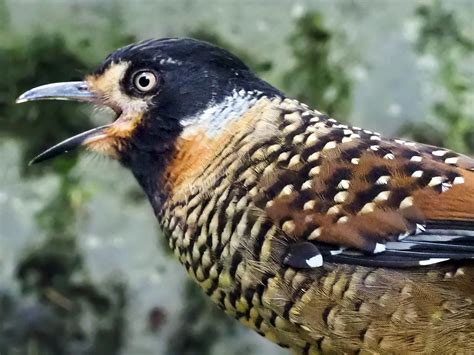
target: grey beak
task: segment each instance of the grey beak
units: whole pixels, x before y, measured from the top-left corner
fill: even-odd
[[[65,140],[44,151],[32,159],[28,164],[31,165],[47,160],[51,159],[59,155],[67,152],[76,148],[81,145],[85,142],[104,133],[105,130],[111,126],[109,125],[103,125],[105,126],[98,127],[79,134]]]
[[[90,92],[86,82],[79,81],[75,82],[69,82],[49,84],[37,87],[26,92],[19,96],[16,102],[20,103],[38,100],[66,100],[86,102],[96,102],[97,98],[94,94]],[[105,129],[111,125],[105,125],[79,134],[63,141],[48,149],[37,156],[30,162],[30,165],[46,160],[51,159],[61,154],[76,148],[91,139],[100,135],[104,134]]]
[[[66,100],[88,102],[93,102],[96,100],[96,96],[89,91],[87,83],[82,81],[76,81],[74,82],[66,82],[43,85],[30,90],[20,95],[16,101],[16,103],[20,103],[37,100]]]

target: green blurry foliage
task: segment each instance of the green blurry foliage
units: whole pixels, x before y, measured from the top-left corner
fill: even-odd
[[[3,40],[1,33],[1,32],[6,30],[9,26],[9,20],[10,22],[9,14],[7,10],[5,1],[4,0],[0,0],[0,40]]]
[[[352,84],[346,70],[347,63],[341,60],[336,63],[331,56],[336,36],[324,24],[322,15],[318,12],[308,12],[297,20],[295,31],[291,37],[289,43],[292,49],[295,62],[294,67],[284,75],[283,85],[290,97],[294,97],[303,102],[340,120],[344,120],[348,115],[351,105],[351,92]]]
[[[448,147],[461,152],[474,153],[474,86],[473,69],[464,67],[462,63],[466,63],[474,58],[474,32],[463,33],[461,26],[457,20],[454,13],[446,8],[441,1],[436,0],[428,5],[423,5],[417,8],[416,15],[420,25],[416,49],[420,55],[429,56],[436,62],[436,84],[443,89],[442,97],[434,103],[432,111],[435,118],[434,122],[424,122],[420,124],[410,124],[402,127],[401,134],[410,135],[413,139],[437,145]]]
[[[40,152],[61,140],[92,127],[90,119],[83,113],[79,111],[79,105],[65,104],[60,105],[56,102],[32,103],[20,105],[15,105],[15,99],[18,94],[38,85],[54,82],[80,79],[87,69],[87,64],[82,61],[67,47],[64,39],[58,35],[39,34],[29,39],[21,39],[17,42],[10,41],[6,46],[0,46],[0,67],[9,69],[3,72],[3,77],[0,83],[0,137],[7,137],[12,138],[21,143],[24,174],[49,171],[61,174],[70,170],[76,161],[68,157],[60,159],[52,164],[47,164],[39,166],[34,169],[27,169],[27,161]]]
[[[260,75],[264,74],[272,69],[273,65],[271,61],[267,60],[259,60],[243,49],[231,44],[216,32],[212,31],[208,26],[202,26],[188,33],[189,37],[205,41],[213,44],[219,47],[226,49],[235,55],[243,61],[251,70]]]
[[[17,316],[24,306],[19,306],[18,310],[12,314],[8,326],[1,333],[10,340],[10,349],[23,350],[34,344],[38,354],[116,354],[123,345],[125,328],[126,288],[125,283],[115,280],[95,285],[89,278],[74,238],[66,238],[62,236],[50,237],[40,246],[26,253],[17,268],[17,277],[20,282],[22,294],[22,303],[28,305],[23,318]],[[47,322],[37,329],[34,324],[43,322],[45,317]]]
[[[123,345],[124,338],[125,320],[123,316],[126,303],[124,288],[121,284],[101,284],[100,290],[91,283],[77,281],[61,292],[52,287],[45,287],[40,299],[36,300],[24,296],[18,297],[0,292],[0,352],[7,355],[34,354],[34,355],[65,354],[87,355],[94,354],[117,354]],[[59,257],[46,254],[40,257],[44,259]],[[57,267],[62,267],[61,258],[57,261]],[[51,259],[47,262],[51,266]]]
[[[70,218],[81,212],[83,206],[89,198],[89,192],[80,185],[80,181],[78,177],[72,174],[61,176],[61,182],[57,192],[36,215],[38,225],[42,230],[47,231],[49,235],[63,235],[68,238],[73,237],[76,233],[76,229],[75,218]],[[55,212],[53,215],[51,211]]]
[[[332,116],[344,120],[348,116],[352,101],[352,82],[345,69],[350,63],[349,59],[342,59],[336,62],[331,56],[336,40],[341,42],[341,37],[330,31],[325,26],[322,16],[319,12],[313,11],[305,14],[297,20],[295,30],[289,40],[295,62],[294,66],[283,75],[281,88],[289,97],[293,97]],[[188,33],[190,37],[206,41],[228,50],[240,58],[254,71],[262,76],[273,68],[273,64],[270,60],[260,61],[246,51],[233,45],[208,27],[204,26]]]
[[[103,15],[108,19],[104,31],[105,35],[95,36],[85,29],[79,40],[67,40],[59,33],[39,33],[27,37],[16,35],[8,30],[9,16],[4,2],[0,0],[0,20],[6,20],[0,26],[0,68],[9,68],[2,72],[2,80],[0,80],[0,139],[7,137],[15,139],[22,147],[23,172],[25,175],[49,172],[65,174],[76,164],[77,152],[57,158],[47,164],[40,164],[29,170],[26,163],[38,153],[64,139],[93,127],[90,117],[90,112],[85,105],[77,103],[62,103],[45,101],[38,103],[14,104],[18,94],[36,86],[54,82],[80,80],[96,66],[110,51],[135,41],[136,37],[124,31],[123,15],[114,2],[97,5],[97,15]],[[91,42],[91,38],[97,39],[96,43]],[[101,51],[96,50],[99,44]]]
[[[125,329],[125,318],[127,287],[121,280],[115,278],[100,284],[94,284],[91,280],[76,242],[75,222],[80,208],[85,199],[78,195],[76,182],[67,175],[63,175],[58,194],[37,214],[38,224],[45,235],[43,241],[38,245],[25,250],[23,256],[18,260],[16,275],[21,291],[21,297],[17,298],[5,311],[0,313],[0,353],[8,354],[116,354],[123,345]]]
[[[16,276],[20,289],[20,295],[15,297],[5,290],[0,290],[0,354],[117,354],[124,342],[127,286],[118,278],[97,284],[91,280],[76,242],[77,232],[76,222],[90,196],[73,170],[77,160],[77,155],[66,155],[49,163],[27,168],[27,163],[35,154],[68,137],[93,127],[93,123],[81,105],[71,103],[45,102],[14,105],[17,94],[39,85],[54,82],[81,79],[95,63],[90,63],[84,59],[83,53],[91,46],[87,41],[80,41],[73,50],[60,33],[39,33],[31,37],[16,36],[8,31],[7,14],[1,2],[0,7],[0,17],[6,21],[0,28],[0,67],[4,69],[0,83],[0,139],[13,139],[20,144],[23,170],[23,175],[31,177],[46,173],[56,175],[59,181],[59,189],[36,215],[37,224],[42,236],[34,236],[41,243],[25,250],[16,267]],[[113,47],[126,44],[134,38],[117,32],[111,32],[110,42]],[[117,20],[113,20],[111,26],[117,25]]]
[[[224,337],[230,337],[237,332],[238,322],[228,316],[222,311],[207,297],[205,297],[203,292],[192,280],[187,280],[183,296],[186,301],[187,306],[179,316],[179,323],[172,332],[167,343],[168,347],[166,353],[168,355],[207,355],[213,353],[213,347],[218,339]],[[252,348],[249,344],[239,343],[237,349],[228,348],[226,355],[253,354]]]

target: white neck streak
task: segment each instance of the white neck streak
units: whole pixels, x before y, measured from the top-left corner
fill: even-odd
[[[181,123],[184,128],[183,132],[183,136],[194,133],[200,129],[205,129],[209,137],[215,136],[224,129],[231,121],[239,119],[244,113],[254,105],[259,98],[261,93],[258,91],[246,91],[242,90],[238,91],[234,90],[232,94],[220,102],[211,104],[205,109],[192,116],[187,117],[181,120]]]

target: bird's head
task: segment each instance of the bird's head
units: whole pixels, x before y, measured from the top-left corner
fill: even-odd
[[[281,93],[255,76],[241,60],[224,50],[204,42],[191,39],[149,40],[121,48],[109,55],[96,71],[86,77],[84,81],[49,84],[32,89],[21,95],[16,102],[51,99],[81,101],[109,107],[115,111],[117,117],[112,123],[81,133],[54,146],[33,159],[33,163],[43,161],[80,146],[111,156],[132,169],[136,175],[146,166],[155,165],[173,154],[177,140],[188,132],[203,129],[208,136],[225,126],[227,117],[239,115],[261,96],[275,96]]]

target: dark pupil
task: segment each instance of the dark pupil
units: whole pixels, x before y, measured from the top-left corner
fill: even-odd
[[[138,81],[139,81],[139,85],[143,87],[148,87],[148,86],[150,83],[150,79],[145,76],[141,76]]]

